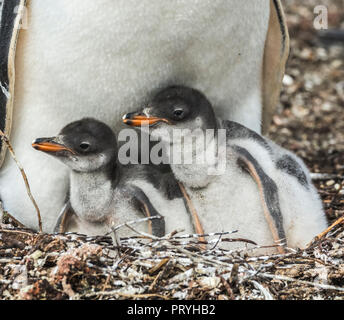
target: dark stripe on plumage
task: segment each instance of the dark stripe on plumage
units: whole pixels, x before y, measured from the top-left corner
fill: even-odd
[[[286,41],[287,33],[283,17],[282,10],[280,7],[278,0],[273,0],[274,5],[275,7],[279,22],[282,36],[282,50],[281,54],[283,55],[284,52],[286,47]]]
[[[231,140],[236,139],[247,139],[252,140],[256,142],[269,152],[271,154],[272,154],[272,150],[269,144],[262,136],[246,127],[236,122],[225,120],[227,121],[222,121],[222,128],[226,130],[226,135],[227,139]]]
[[[241,147],[235,145],[231,148],[238,154],[238,165],[243,168],[246,169],[246,163],[240,158],[243,158],[254,166],[262,186],[264,195],[264,200],[274,222],[278,233],[279,238],[284,240],[286,237],[283,225],[283,218],[280,207],[278,192],[278,188],[275,182],[267,175],[258,162],[247,150]]]
[[[306,174],[305,173],[299,163],[292,158],[292,157],[288,155],[285,155],[277,161],[276,166],[278,169],[290,175],[295,177],[301,185],[307,188],[309,187],[309,183],[308,183]]]
[[[149,212],[149,217],[159,217],[159,219],[155,219],[151,220],[152,230],[152,234],[155,236],[159,237],[163,237],[165,234],[165,222],[164,217],[159,214],[152,204],[149,199],[143,191],[139,188],[135,186],[131,185],[129,188],[133,196],[132,200],[133,198],[134,205],[138,207],[141,211],[144,211],[144,206],[146,206]]]

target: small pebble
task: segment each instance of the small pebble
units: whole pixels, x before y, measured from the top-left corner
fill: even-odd
[[[286,86],[290,86],[294,83],[294,79],[289,75],[286,74],[283,79],[283,84]]]
[[[332,111],[334,107],[332,103],[328,102],[325,102],[322,106],[322,108],[321,106],[322,111],[328,112]]]
[[[35,260],[37,260],[43,255],[42,251],[39,250],[35,251],[35,252],[31,254],[31,258]]]
[[[326,186],[332,186],[336,183],[335,182],[334,180],[330,180],[326,182]]]

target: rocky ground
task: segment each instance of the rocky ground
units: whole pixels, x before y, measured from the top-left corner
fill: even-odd
[[[169,300],[182,299],[214,300],[255,299],[259,300],[288,299],[344,299],[344,224],[338,224],[324,238],[315,240],[306,250],[290,251],[286,254],[270,256],[248,257],[244,252],[230,252],[218,249],[215,242],[212,248],[205,251],[201,250],[199,241],[195,238],[188,238],[172,235],[164,239],[148,239],[142,236],[136,238],[122,239],[120,246],[114,246],[111,238],[103,237],[93,238],[75,234],[59,235],[37,234],[27,230],[8,227],[1,230],[0,249],[0,298],[9,300],[18,299],[157,299]],[[235,238],[235,235],[222,235],[222,241]]]
[[[285,4],[291,41],[291,52],[286,72],[279,110],[274,119],[270,132],[270,137],[278,143],[302,157],[313,173],[323,173],[324,180],[316,179],[315,183],[324,201],[330,221],[339,217],[344,214],[344,191],[343,187],[344,167],[344,15],[344,2],[340,0],[318,0],[304,1],[286,0]],[[318,5],[325,5],[328,9],[329,15],[328,22],[329,30],[342,30],[342,38],[336,41],[326,34],[326,31],[318,31],[314,29],[313,23],[315,15],[312,10]]]
[[[163,239],[148,239],[142,236],[123,240],[120,246],[115,246],[110,238],[94,238],[78,235],[51,235],[39,234],[17,227],[6,215],[0,233],[0,300],[25,299],[217,299],[344,299],[344,224],[342,219],[344,210],[344,41],[323,32],[316,31],[313,26],[314,15],[313,10],[316,5],[326,5],[329,10],[329,28],[334,29],[344,29],[344,2],[340,0],[285,0],[292,49],[286,72],[280,105],[269,134],[275,141],[301,156],[314,173],[314,181],[321,195],[330,224],[338,220],[336,225],[320,239],[315,239],[306,250],[290,251],[286,254],[253,258],[242,252],[229,252],[218,249],[215,242],[212,249],[202,252],[199,241],[195,238],[182,238],[175,234]],[[222,240],[235,238],[235,234],[223,234]]]

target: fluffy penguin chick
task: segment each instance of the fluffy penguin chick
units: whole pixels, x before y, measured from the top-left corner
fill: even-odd
[[[195,233],[192,222],[192,219],[189,213],[177,181],[170,169],[168,170],[161,170],[155,166],[151,165],[146,165],[137,164],[133,165],[127,165],[123,167],[123,174],[126,178],[126,182],[141,189],[145,194],[149,195],[150,201],[160,214],[164,217],[165,223],[165,230],[166,234],[177,231],[179,235],[184,234],[191,234]]]
[[[67,204],[58,220],[58,225],[65,221],[67,231],[71,231],[91,235],[103,235],[110,231],[111,227],[146,217],[159,215],[144,192],[139,188],[126,182],[120,166],[117,162],[117,143],[116,138],[112,130],[102,122],[90,118],[86,118],[66,125],[56,137],[35,139],[32,146],[36,149],[55,157],[71,169],[70,176],[69,205]],[[164,219],[160,217],[151,221],[138,224],[132,227],[138,230],[151,233],[162,237],[165,233]],[[122,237],[134,234],[126,226],[118,230],[117,235]],[[70,206],[74,214],[69,214],[66,222],[65,215]]]
[[[309,173],[302,161],[293,154],[247,128],[235,122],[216,119],[212,106],[205,96],[198,91],[190,88],[175,86],[163,90],[140,112],[124,115],[124,123],[132,126],[149,125],[151,136],[161,140],[170,152],[171,168],[177,179],[185,185],[197,211],[204,229],[206,233],[239,230],[234,238],[245,238],[253,241],[265,247],[274,244],[272,228],[280,239],[285,237],[288,247],[304,247],[318,234],[327,227],[327,223],[320,199],[311,181]],[[181,159],[180,155],[191,157],[191,163],[176,163],[174,159]],[[247,245],[241,243],[230,243],[225,247],[232,249]],[[271,253],[276,248],[256,250],[255,253]],[[221,161],[225,163],[223,170],[218,171]],[[215,134],[205,134],[208,129],[213,129]],[[253,169],[250,175],[246,171],[251,165]],[[267,220],[266,209],[271,213]],[[223,138],[224,144],[220,144],[221,134]],[[224,145],[225,152],[219,152]],[[252,179],[252,172],[258,179]],[[182,129],[179,133],[174,129]],[[249,164],[246,168],[243,164]]]

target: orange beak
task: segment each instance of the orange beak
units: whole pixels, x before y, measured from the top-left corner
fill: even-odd
[[[71,149],[65,146],[54,141],[54,138],[38,138],[40,139],[36,139],[32,144],[32,147],[37,150],[44,152],[50,153],[63,151],[67,151],[72,153],[75,154],[75,152]]]
[[[131,126],[135,127],[146,126],[151,126],[155,124],[160,122],[164,122],[168,124],[170,124],[170,123],[167,119],[155,117],[148,117],[140,114],[134,113],[127,113],[123,118],[123,122],[128,125]]]

